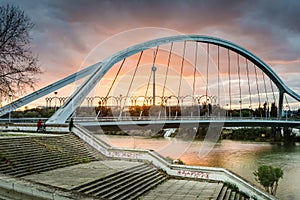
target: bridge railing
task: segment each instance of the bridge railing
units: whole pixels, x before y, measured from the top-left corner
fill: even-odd
[[[38,123],[36,122],[40,119],[44,122],[45,122],[49,119],[47,118],[9,118],[11,119],[7,118],[0,118],[0,124],[16,123]]]
[[[296,121],[300,121],[300,119],[298,118],[283,118],[273,117],[269,118],[261,117],[235,117],[215,116],[185,116],[173,117],[175,116],[169,117],[156,117],[142,116],[143,117],[134,116],[112,117],[114,116],[110,117],[74,117],[74,120],[79,122],[80,121],[96,121],[100,122],[105,121],[105,122],[110,121],[168,121],[193,120],[224,120],[228,121],[233,120],[275,120]]]

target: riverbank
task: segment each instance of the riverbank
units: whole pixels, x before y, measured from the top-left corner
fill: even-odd
[[[217,136],[219,141],[224,139],[238,141],[243,141],[266,142],[295,142],[300,141],[300,136],[295,136],[297,135],[289,130],[287,131],[291,134],[287,138],[285,135],[285,131],[278,128],[247,128],[239,127],[235,128],[223,128],[218,137],[216,134],[213,138],[215,142]],[[194,128],[167,129],[155,130],[133,130],[125,131],[121,130],[117,131],[111,130],[99,130],[94,133],[99,134],[112,135],[127,136],[136,136],[151,137],[156,138],[169,137],[174,138],[172,137],[180,138],[184,140],[193,140],[202,141],[211,137],[207,137],[208,127],[203,127],[198,129]]]
[[[113,146],[118,147],[142,149],[151,149],[156,151],[166,157],[182,160],[187,165],[199,166],[220,167],[230,170],[244,178],[248,181],[260,187],[261,187],[255,180],[253,173],[259,166],[264,164],[269,165],[282,167],[284,171],[284,176],[279,182],[278,191],[276,196],[280,199],[300,199],[300,194],[298,189],[300,184],[299,173],[300,175],[300,143],[296,143],[292,146],[286,146],[280,143],[276,144],[272,144],[268,142],[242,141],[222,140],[217,143],[209,143],[197,140],[184,140],[180,138],[155,138],[136,136],[120,136],[97,134],[96,136]]]

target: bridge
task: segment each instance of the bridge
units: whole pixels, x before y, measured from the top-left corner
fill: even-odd
[[[219,38],[197,35],[180,35],[156,39],[132,46],[116,53],[99,62],[13,102],[0,109],[0,117],[18,108],[45,96],[79,80],[84,80],[68,98],[46,97],[47,106],[51,106],[51,100],[59,100],[60,104],[59,109],[47,120],[47,124],[62,124],[67,122],[69,118],[79,119],[85,116],[88,121],[77,121],[83,125],[92,126],[128,128],[137,127],[160,127],[167,128],[204,126],[213,125],[225,127],[248,126],[291,127],[299,127],[300,121],[293,119],[287,119],[287,113],[292,106],[300,108],[300,96],[285,85],[276,73],[261,59],[249,51],[231,42]]]

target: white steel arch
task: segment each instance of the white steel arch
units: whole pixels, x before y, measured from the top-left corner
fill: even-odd
[[[173,36],[156,39],[152,40],[132,46],[120,51],[105,59],[99,64],[91,76],[85,80],[82,84],[69,98],[65,103],[47,122],[49,124],[57,124],[64,123],[77,107],[81,104],[92,88],[94,88],[97,84],[109,70],[112,66],[123,59],[142,51],[156,46],[173,42],[186,41],[195,41],[204,43],[208,43],[224,47],[233,51],[243,56],[253,63],[258,67],[272,80],[279,90],[280,94],[279,103],[279,112],[280,114],[282,109],[283,95],[285,92],[300,102],[300,96],[293,91],[289,89],[277,75],[269,66],[256,56],[250,52],[243,48],[235,44],[225,40],[217,38],[207,36],[197,35],[180,35],[178,36]]]

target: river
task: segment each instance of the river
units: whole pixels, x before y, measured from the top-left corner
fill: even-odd
[[[280,199],[287,200],[300,200],[300,143],[288,147],[283,145],[277,144],[223,140],[219,143],[212,143],[200,141],[196,141],[184,140],[176,138],[153,138],[133,136],[118,136],[96,135],[113,146],[118,147],[123,147],[145,149],[151,149],[156,151],[166,157],[182,160],[187,165],[220,167],[225,168],[236,173],[255,185],[259,186],[259,184],[255,181],[253,173],[259,165],[265,164],[269,165],[282,167],[284,172],[283,179],[280,179],[277,194],[276,196]]]

